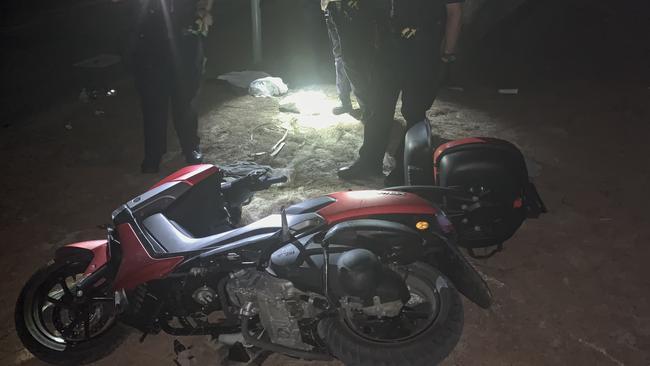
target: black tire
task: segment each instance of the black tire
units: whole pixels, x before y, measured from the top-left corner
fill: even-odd
[[[103,328],[100,333],[87,340],[76,342],[67,342],[61,337],[62,342],[56,342],[47,338],[35,324],[39,320],[34,317],[35,302],[46,283],[65,270],[65,266],[76,266],[76,268],[85,268],[86,263],[82,262],[72,263],[58,263],[54,262],[40,269],[30,278],[21,291],[15,307],[15,324],[17,333],[23,344],[36,358],[48,363],[58,365],[81,365],[96,361],[105,357],[110,354],[125,340],[129,333],[128,329],[114,320]],[[36,305],[36,309],[40,308],[40,305]]]
[[[342,314],[338,317],[323,319],[319,325],[319,334],[328,346],[330,353],[348,366],[429,366],[436,365],[447,357],[455,347],[462,333],[464,315],[462,302],[458,293],[451,282],[437,270],[425,264],[417,263],[409,266],[409,272],[425,280],[438,294],[440,307],[434,321],[424,330],[411,338],[400,341],[383,342],[366,338],[355,331]]]

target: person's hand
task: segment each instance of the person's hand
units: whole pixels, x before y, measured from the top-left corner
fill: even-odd
[[[211,14],[206,10],[199,10],[197,13],[197,20],[194,22],[197,26],[196,31],[200,34],[204,36],[208,35],[209,28],[213,25],[213,19]]]

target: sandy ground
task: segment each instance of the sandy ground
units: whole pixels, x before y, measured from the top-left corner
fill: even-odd
[[[522,89],[519,96],[500,96],[488,90],[443,94],[429,113],[436,133],[446,138],[493,136],[511,140],[523,149],[536,176],[536,183],[551,212],[540,220],[527,222],[499,256],[474,264],[488,277],[496,304],[487,312],[466,301],[466,325],[460,343],[444,365],[650,365],[650,272],[648,268],[650,233],[647,217],[650,149],[646,142],[650,90],[637,84],[603,84],[568,82],[552,88]],[[101,237],[105,234],[97,226],[108,222],[111,210],[182,165],[175,137],[170,129],[170,148],[160,176],[139,175],[141,129],[137,101],[129,81],[111,84],[119,93],[85,105],[73,99],[30,118],[29,123],[3,128],[0,140],[2,178],[0,208],[0,277],[4,279],[0,287],[0,365],[40,365],[19,343],[13,325],[13,306],[21,285],[36,268],[49,260],[57,247],[73,241]],[[334,88],[330,84],[292,92],[305,114],[279,113],[279,99],[260,99],[233,93],[228,87],[207,82],[202,99],[201,133],[208,162],[219,164],[251,160],[270,165],[291,178],[287,184],[258,195],[245,214],[249,221],[279,209],[280,205],[332,191],[358,187],[338,181],[334,169],[354,159],[363,127],[349,116],[335,117],[326,112],[333,104]],[[140,345],[135,334],[121,349],[97,365],[173,365],[172,336],[151,336]],[[217,353],[201,338],[181,340],[194,346],[200,364],[219,365]],[[288,130],[287,146],[274,158],[250,156],[268,150]],[[313,365],[274,355],[266,365]],[[367,187],[380,187],[381,181],[368,183]]]

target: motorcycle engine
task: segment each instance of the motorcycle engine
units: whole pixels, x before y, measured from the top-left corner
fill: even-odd
[[[304,341],[300,325],[300,320],[314,318],[319,314],[320,310],[313,305],[314,295],[300,291],[289,281],[274,277],[264,272],[260,272],[253,269],[243,269],[232,274],[226,286],[227,292],[232,303],[240,307],[249,302],[253,304],[262,324],[273,343],[296,349],[311,351],[314,347]]]

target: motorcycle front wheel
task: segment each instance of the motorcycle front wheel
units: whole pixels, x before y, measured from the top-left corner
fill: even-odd
[[[83,276],[84,270],[88,264],[88,260],[73,260],[63,263],[52,263],[42,268],[33,275],[22,289],[15,308],[15,322],[17,334],[26,348],[37,358],[48,363],[58,365],[82,365],[98,360],[112,353],[124,340],[128,334],[128,329],[117,323],[113,297],[100,294],[91,294],[80,296],[72,293],[75,285]]]
[[[459,294],[450,281],[437,270],[423,263],[416,263],[406,267],[404,273],[399,273],[404,277],[411,296],[398,316],[390,318],[381,318],[368,316],[359,311],[340,311],[339,316],[323,319],[319,325],[319,335],[324,340],[332,354],[348,366],[373,366],[377,365],[394,366],[427,366],[436,365],[447,357],[458,343],[463,327],[463,307]]]

